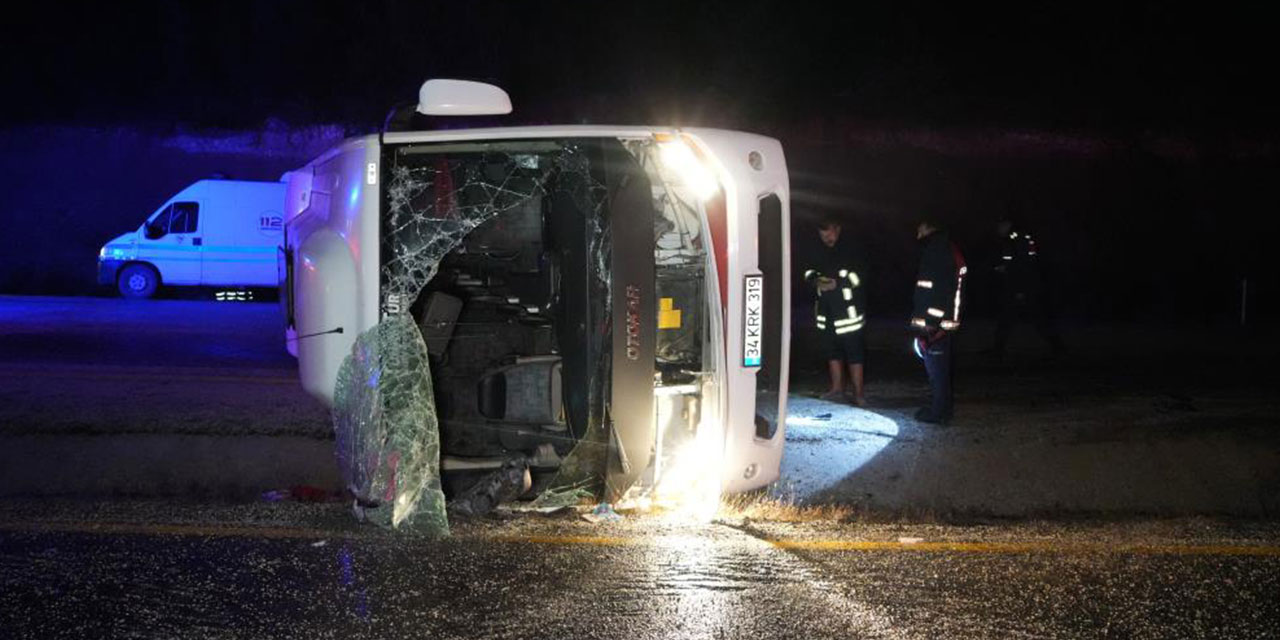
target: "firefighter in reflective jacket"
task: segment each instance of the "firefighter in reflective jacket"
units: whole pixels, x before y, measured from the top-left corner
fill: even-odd
[[[1045,289],[1044,276],[1041,266],[1037,244],[1030,234],[1018,229],[1011,220],[1005,219],[997,223],[996,230],[1000,243],[1000,255],[994,268],[1000,279],[1000,315],[993,346],[985,353],[998,357],[1003,356],[1009,336],[1014,325],[1021,320],[1030,320],[1056,356],[1064,351],[1063,343],[1052,318]]]
[[[864,385],[866,293],[862,279],[866,273],[859,255],[848,238],[841,240],[841,224],[826,218],[819,226],[819,234],[822,244],[811,257],[804,273],[805,282],[814,288],[817,297],[815,313],[822,349],[828,360],[830,389],[822,398],[832,401],[846,400],[865,407]],[[845,371],[847,366],[849,390],[845,390]]]
[[[910,323],[915,335],[913,346],[917,354],[923,359],[931,390],[931,404],[915,412],[916,419],[925,422],[941,424],[951,419],[953,405],[951,384],[952,370],[951,355],[953,334],[960,326],[963,280],[967,272],[963,256],[947,234],[930,221],[923,221],[917,226],[917,237],[922,249],[919,272],[913,299],[913,315]]]

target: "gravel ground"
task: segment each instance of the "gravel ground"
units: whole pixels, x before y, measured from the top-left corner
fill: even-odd
[[[1028,335],[1004,361],[980,356],[982,326],[980,322],[958,352],[956,371],[956,417],[947,427],[917,423],[911,415],[929,394],[920,362],[893,347],[903,331],[891,323],[871,325],[867,396],[871,406],[865,410],[813,398],[826,389],[823,373],[807,364],[803,354],[795,355],[782,479],[772,490],[775,495],[806,502],[838,503],[869,511],[931,519],[995,516],[1146,514],[1170,515],[1225,514],[1270,517],[1280,514],[1280,402],[1266,377],[1266,353],[1239,347],[1230,335],[1136,336],[1130,331],[1091,331],[1076,335],[1076,347],[1067,357],[1051,360],[1038,354]],[[1198,358],[1192,363],[1157,345],[1185,344]]]

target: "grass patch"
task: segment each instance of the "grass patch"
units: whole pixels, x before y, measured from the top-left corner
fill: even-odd
[[[721,502],[717,515],[718,519],[731,521],[740,520],[750,520],[793,523],[806,522],[844,522],[852,519],[856,511],[851,506],[838,504],[801,504],[791,499],[773,496],[759,492],[724,497]]]

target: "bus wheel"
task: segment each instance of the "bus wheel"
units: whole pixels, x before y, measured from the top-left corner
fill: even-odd
[[[136,263],[128,265],[122,269],[118,276],[117,283],[119,292],[124,298],[133,299],[144,299],[152,297],[159,287],[159,276],[155,269],[149,265]]]

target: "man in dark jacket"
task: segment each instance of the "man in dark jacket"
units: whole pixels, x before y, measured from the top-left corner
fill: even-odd
[[[925,422],[942,424],[952,417],[951,363],[952,335],[960,326],[963,280],[967,272],[963,256],[947,234],[930,221],[923,221],[917,226],[917,238],[921,245],[921,261],[914,295],[911,327],[916,334],[914,345],[917,354],[923,359],[931,388],[931,405],[917,410],[916,419]]]
[[[1011,220],[1006,219],[997,223],[996,230],[1000,243],[1000,255],[994,269],[999,276],[1001,308],[994,343],[987,353],[997,357],[1003,356],[1011,330],[1018,321],[1026,319],[1031,321],[1056,355],[1061,354],[1064,349],[1062,340],[1055,327],[1049,307],[1037,244],[1030,234],[1018,229]]]
[[[821,347],[828,360],[830,389],[822,398],[833,401],[848,400],[859,406],[865,406],[864,386],[866,289],[863,279],[867,273],[860,255],[849,238],[841,239],[842,226],[832,219],[824,219],[819,226],[821,245],[808,259],[803,279],[816,290],[816,323],[820,333]],[[851,390],[846,394],[844,374],[847,366]]]

